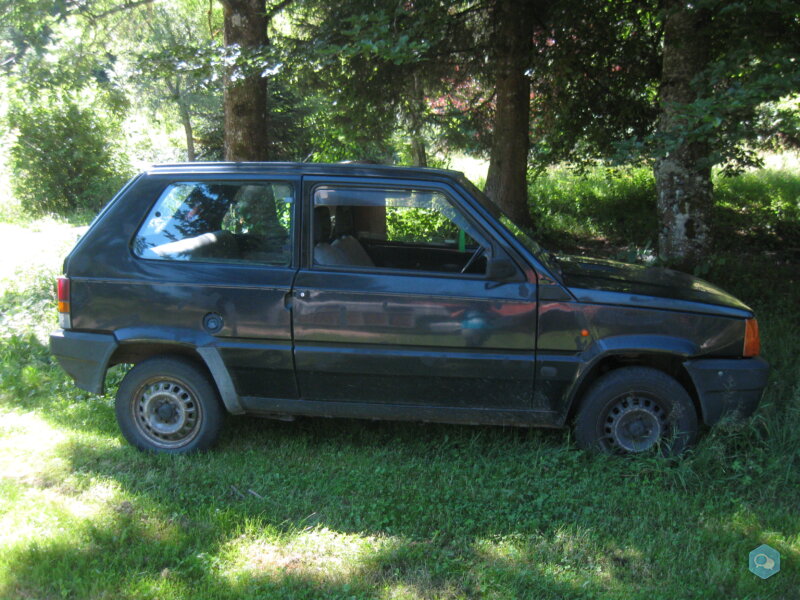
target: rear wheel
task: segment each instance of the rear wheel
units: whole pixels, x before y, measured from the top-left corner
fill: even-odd
[[[140,363],[130,370],[123,380],[117,393],[115,410],[118,423],[125,438],[134,446],[143,450],[167,453],[185,453],[210,448],[217,440],[223,423],[224,413],[215,387],[206,373],[190,361],[179,357],[155,357]]]
[[[656,449],[665,455],[678,455],[696,440],[698,426],[696,410],[688,393],[678,381],[663,372],[648,367],[627,367],[612,371],[598,379],[586,393],[575,423],[575,434],[578,445],[583,448],[613,453],[627,454],[640,453]]]

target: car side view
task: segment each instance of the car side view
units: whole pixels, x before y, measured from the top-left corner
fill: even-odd
[[[132,179],[103,210],[66,259],[58,287],[60,328],[50,338],[51,351],[80,388],[101,394],[109,366],[132,364],[116,396],[116,415],[124,438],[139,449],[177,454],[212,447],[228,414],[290,419],[300,415],[546,427],[573,426],[580,447],[618,453],[680,453],[695,441],[701,428],[730,417],[748,417],[756,409],[767,380],[768,366],[760,356],[758,325],[749,307],[708,282],[679,272],[582,257],[554,257],[498,209],[460,173],[443,170],[348,164],[240,163],[193,163],[156,166]]]

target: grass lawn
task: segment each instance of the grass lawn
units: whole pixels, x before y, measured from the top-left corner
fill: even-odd
[[[676,460],[591,456],[575,449],[568,432],[310,419],[288,423],[231,417],[218,448],[210,453],[186,457],[152,456],[136,452],[123,441],[114,420],[112,395],[122,374],[116,367],[110,375],[109,395],[100,398],[76,389],[48,354],[45,335],[56,326],[52,281],[61,261],[57,255],[3,274],[0,320],[0,598],[152,599],[259,598],[641,598],[800,599],[800,290],[796,230],[800,183],[787,175],[766,173],[720,185],[720,228],[715,257],[704,266],[707,278],[726,287],[756,309],[762,330],[763,353],[774,367],[763,404],[751,421],[714,428],[687,457]],[[609,179],[540,181],[534,208],[543,232],[573,252],[589,247],[614,254],[630,243],[646,245],[641,228],[649,217],[634,199],[649,194],[646,174],[634,173]],[[781,552],[781,572],[765,581],[748,572],[748,552],[764,542]]]

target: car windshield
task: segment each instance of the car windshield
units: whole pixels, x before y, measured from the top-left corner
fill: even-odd
[[[462,177],[461,182],[486,210],[490,212],[496,219],[502,223],[515,238],[522,245],[529,251],[553,274],[561,278],[562,274],[561,266],[553,253],[543,247],[522,227],[516,223],[486,195],[466,178]]]

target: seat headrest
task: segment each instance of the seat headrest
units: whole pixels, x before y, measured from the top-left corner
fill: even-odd
[[[329,208],[326,206],[317,206],[314,210],[314,221],[313,225],[314,233],[314,244],[322,242],[329,242],[331,235],[331,217]]]
[[[351,206],[337,206],[335,215],[336,215],[333,234],[331,235],[335,238],[345,235],[354,233],[354,218]]]

